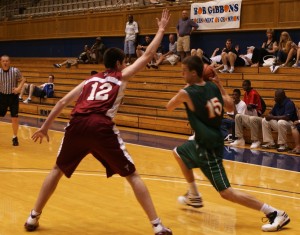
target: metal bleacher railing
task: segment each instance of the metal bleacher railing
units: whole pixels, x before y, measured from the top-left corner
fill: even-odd
[[[9,0],[0,1],[0,20],[14,20],[47,16],[60,15],[77,14],[89,12],[102,11],[108,11],[118,9],[126,9],[139,8],[151,6],[162,6],[168,2],[172,2],[173,0],[161,0],[160,4],[152,5],[149,0],[17,0],[13,1]],[[174,0],[174,3],[178,3],[189,2],[188,0]]]
[[[14,1],[9,1],[3,2],[0,6],[0,20],[10,20],[23,19],[31,17],[39,17],[55,15],[60,15],[75,14],[87,12],[98,11],[104,11],[111,10],[119,8],[129,8],[140,7],[145,5],[144,0],[42,0],[38,1],[26,0],[18,0]]]

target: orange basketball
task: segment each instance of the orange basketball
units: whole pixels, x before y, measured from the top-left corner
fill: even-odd
[[[210,66],[208,64],[204,64],[203,69],[203,79],[204,81],[208,81],[215,76],[214,69]]]

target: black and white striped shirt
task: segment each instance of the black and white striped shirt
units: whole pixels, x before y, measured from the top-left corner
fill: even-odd
[[[1,67],[0,72],[0,93],[5,94],[12,94],[13,92],[13,88],[15,88],[18,86],[18,82],[22,77],[22,75],[19,69],[14,67],[10,67],[8,71],[4,71]]]

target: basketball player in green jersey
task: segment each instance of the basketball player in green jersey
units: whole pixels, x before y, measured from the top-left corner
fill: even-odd
[[[168,102],[167,107],[168,111],[172,111],[184,103],[190,124],[195,133],[195,140],[190,140],[174,149],[173,153],[189,185],[188,192],[183,196],[179,196],[178,201],[182,204],[198,208],[203,206],[202,199],[196,185],[192,169],[199,167],[211,183],[220,194],[222,198],[263,212],[269,220],[269,223],[262,226],[262,231],[275,231],[279,230],[290,222],[290,219],[286,213],[262,202],[250,195],[232,188],[227,177],[223,164],[223,149],[224,141],[220,129],[221,122],[223,115],[223,106],[229,112],[233,111],[234,105],[232,100],[223,87],[216,73],[214,78],[207,82],[202,79],[203,63],[199,57],[195,56],[191,56],[184,59],[182,63],[182,71],[183,77],[187,85],[182,89]]]

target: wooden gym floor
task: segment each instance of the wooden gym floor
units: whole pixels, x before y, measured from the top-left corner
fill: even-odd
[[[138,170],[148,187],[158,212],[164,223],[172,229],[174,235],[205,235],[228,234],[232,235],[265,234],[260,230],[262,213],[223,200],[198,169],[194,171],[197,178],[198,187],[203,197],[205,205],[200,209],[185,208],[177,203],[177,197],[185,193],[187,186],[171,152],[175,146],[184,142],[187,136],[174,135],[120,128],[123,139],[136,164]],[[71,179],[63,177],[56,191],[44,210],[40,222],[40,227],[34,234],[39,235],[43,234],[52,235],[94,234],[135,235],[153,234],[151,227],[144,213],[138,204],[128,183],[122,178],[118,176],[106,179],[103,167],[89,155],[81,164]],[[58,148],[63,134],[62,130],[66,123],[56,122],[49,134],[51,139],[49,143],[38,144],[31,141],[30,137],[43,120],[29,117],[20,117],[21,124],[18,135],[20,146],[14,148],[11,144],[12,129],[8,118],[0,119],[1,140],[0,149],[0,235],[16,235],[29,234],[24,230],[23,225],[34,203],[43,180],[54,164]],[[253,151],[246,149],[230,148],[226,146],[224,150],[225,158],[224,164],[233,187],[250,193],[264,201],[287,212],[292,222],[281,231],[275,234],[300,235],[300,220],[299,215],[300,205],[300,157],[267,152]]]

